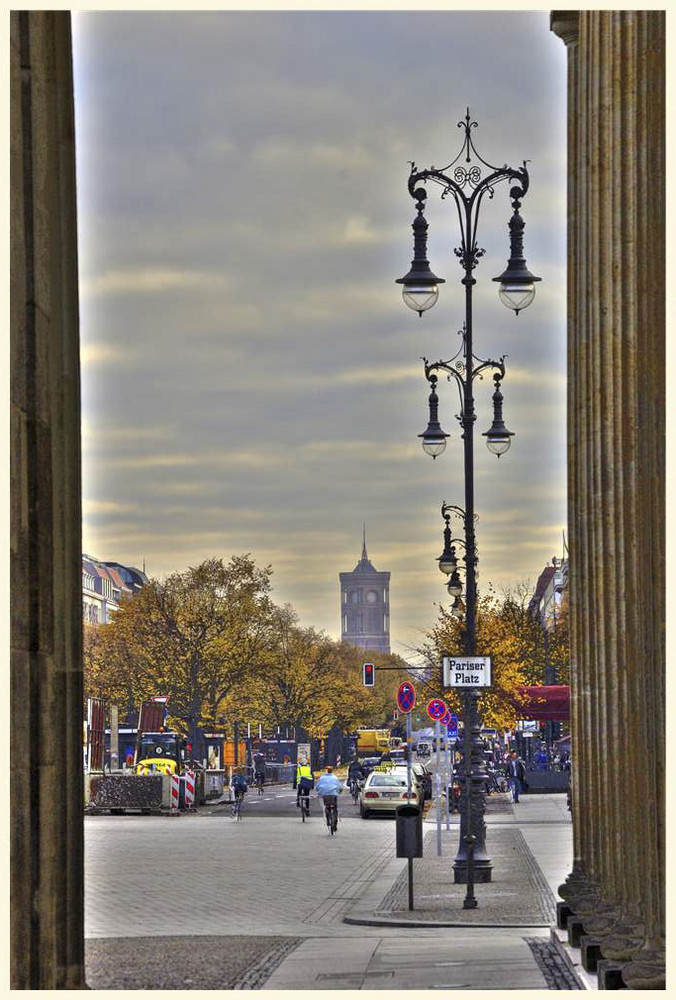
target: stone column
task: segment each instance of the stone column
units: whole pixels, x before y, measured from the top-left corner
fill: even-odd
[[[13,989],[83,989],[84,984],[83,885],[82,661],[79,362],[74,132],[70,21],[69,12],[10,12],[11,37],[11,359],[11,752],[10,767],[11,901],[11,985]]]
[[[568,309],[569,365],[568,424],[572,711],[574,770],[574,870],[559,891],[584,921],[584,929],[600,939],[602,955],[624,962],[622,976],[631,988],[664,988],[664,544],[664,401],[664,13],[660,11],[554,11],[551,27],[564,39],[569,51],[569,260]]]

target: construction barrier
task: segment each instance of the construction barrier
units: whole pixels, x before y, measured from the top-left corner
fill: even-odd
[[[178,812],[179,804],[180,775],[171,775],[171,789],[170,808],[171,812]]]
[[[205,800],[217,799],[223,796],[226,783],[226,774],[225,770],[209,770],[204,773],[205,789]]]
[[[195,800],[195,772],[188,770],[185,775],[185,808],[194,808]]]

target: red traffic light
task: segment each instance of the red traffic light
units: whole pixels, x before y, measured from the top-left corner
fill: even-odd
[[[372,663],[363,663],[363,685],[371,687],[375,686],[375,665]]]

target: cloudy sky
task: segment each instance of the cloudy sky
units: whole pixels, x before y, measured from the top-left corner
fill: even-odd
[[[463,137],[456,125],[470,105],[477,149],[492,164],[530,162],[531,189],[523,203],[528,265],[543,278],[532,306],[517,317],[499,302],[492,278],[503,270],[508,254],[509,193],[503,184],[483,207],[478,242],[487,250],[475,274],[475,349],[482,358],[506,353],[505,422],[516,434],[510,453],[497,461],[479,436],[491,423],[491,379],[477,383],[476,498],[480,586],[505,587],[536,576],[560,549],[565,503],[565,48],[548,30],[549,13],[427,13],[73,13],[80,255],[83,414],[84,550],[97,557],[141,565],[157,577],[212,557],[251,552],[259,563],[273,565],[276,600],[292,602],[304,622],[340,635],[338,572],[352,569],[360,556],[362,523],[366,521],[369,556],[378,570],[391,570],[392,647],[403,653],[435,619],[435,603],[447,597],[435,561],[441,549],[440,503],[463,503],[463,463],[454,386],[440,383],[440,420],[453,438],[436,463],[423,454],[417,435],[426,427],[428,392],[419,356],[448,359],[456,352],[464,307],[453,204],[429,189],[430,266],[445,279],[437,306],[421,319],[403,305],[397,279],[410,266],[414,205],[407,192],[408,163],[443,166],[455,157]]]

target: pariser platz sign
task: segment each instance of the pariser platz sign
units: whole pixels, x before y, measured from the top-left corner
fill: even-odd
[[[491,656],[465,656],[443,655],[442,660],[442,685],[444,689],[455,688],[491,687]]]

